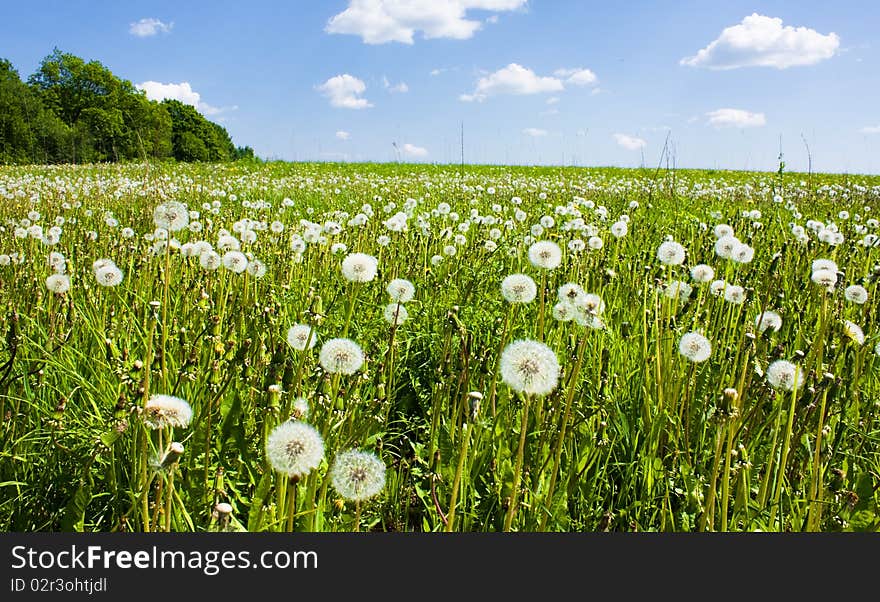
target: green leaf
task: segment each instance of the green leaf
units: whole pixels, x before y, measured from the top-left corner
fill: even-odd
[[[82,481],[76,492],[66,505],[61,522],[61,530],[68,532],[81,532],[84,530],[85,512],[87,506],[91,499],[91,483]]]
[[[272,472],[265,472],[261,478],[252,498],[249,512],[247,530],[252,532],[259,531],[262,526],[263,505],[272,483]]]

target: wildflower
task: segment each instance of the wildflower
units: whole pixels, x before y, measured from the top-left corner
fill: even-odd
[[[210,271],[218,269],[222,263],[222,259],[220,255],[212,250],[200,254],[199,259],[200,266],[204,269]]]
[[[112,262],[107,263],[96,270],[95,274],[97,282],[101,285],[107,287],[111,287],[119,285],[122,281],[123,277],[122,271]]]
[[[554,269],[560,265],[562,257],[562,252],[559,246],[555,242],[545,240],[536,242],[530,246],[528,253],[529,261],[536,267],[546,269]]]
[[[718,296],[722,295],[727,286],[726,280],[718,279],[712,282],[709,287],[710,293],[714,296]]]
[[[406,303],[413,299],[415,292],[415,287],[409,280],[403,279],[393,279],[388,285],[386,289],[387,292],[391,298],[391,300],[400,303]]]
[[[731,235],[727,235],[718,239],[715,244],[714,248],[716,255],[722,258],[729,259],[731,258],[736,248],[742,244],[739,239]]]
[[[535,340],[521,339],[509,344],[504,350],[500,359],[500,372],[503,381],[515,391],[524,394],[541,396],[551,393],[556,387],[558,382],[560,367],[555,353],[545,344]]]
[[[604,311],[605,305],[604,301],[596,294],[591,293],[589,294],[585,294],[584,296],[577,305],[580,308],[590,315],[599,315]]]
[[[385,306],[383,314],[384,319],[390,324],[394,326],[398,326],[408,319],[408,311],[401,303],[391,303]]]
[[[295,419],[304,419],[308,417],[309,411],[309,405],[308,400],[304,397],[296,397],[292,403],[292,417]]]
[[[663,291],[666,297],[673,299],[678,299],[682,302],[686,301],[690,296],[693,289],[688,283],[680,280],[673,280],[666,285]]]
[[[696,332],[689,332],[681,337],[678,348],[680,354],[689,360],[696,363],[702,362],[708,359],[711,353],[711,345],[707,338],[701,334]]]
[[[267,269],[265,265],[260,259],[254,259],[249,262],[246,268],[248,274],[258,279],[263,277],[266,273]]]
[[[692,267],[690,273],[692,279],[699,283],[706,283],[712,281],[715,275],[715,271],[711,266],[704,264],[699,264]]]
[[[571,321],[575,316],[577,310],[573,304],[563,301],[554,305],[551,312],[552,317],[558,321],[563,322]]]
[[[349,375],[353,374],[361,368],[364,362],[364,355],[359,345],[351,339],[343,338],[334,338],[326,341],[321,348],[319,355],[319,361],[321,366],[328,372]]]
[[[241,273],[248,267],[248,259],[241,251],[233,250],[225,253],[222,259],[222,263],[225,268],[235,273]]]
[[[586,296],[586,293],[582,287],[575,283],[566,283],[559,287],[557,295],[560,301],[576,305],[580,304]]]
[[[821,270],[828,270],[836,273],[838,270],[838,266],[834,261],[827,259],[817,259],[812,262],[811,266],[811,270],[814,272]]]
[[[671,240],[666,240],[658,247],[657,254],[658,260],[665,265],[679,265],[683,263],[685,258],[685,249],[681,244]]]
[[[592,236],[588,239],[587,244],[591,250],[600,250],[604,245],[603,239],[598,236]]]
[[[153,214],[153,219],[156,226],[171,231],[177,231],[182,229],[188,225],[189,221],[189,213],[185,204],[177,201],[169,201],[156,207]]]
[[[864,344],[865,336],[860,326],[851,321],[848,320],[844,322],[844,334],[859,345]]]
[[[537,287],[533,279],[527,275],[523,274],[512,274],[504,278],[501,284],[501,289],[502,295],[508,302],[515,303],[528,303],[535,299],[537,292]]]
[[[849,301],[858,304],[864,304],[868,298],[867,290],[862,285],[849,285],[844,291],[844,297]]]
[[[744,243],[735,246],[731,254],[731,259],[738,263],[748,263],[752,261],[755,251],[752,247]]]
[[[312,326],[304,324],[295,324],[288,329],[286,338],[289,345],[298,351],[302,351],[307,348],[310,349],[315,346],[317,336]]]
[[[625,236],[628,232],[628,224],[624,221],[617,221],[611,226],[610,231],[615,238],[621,238]]]
[[[356,282],[361,283],[368,282],[374,279],[377,273],[378,265],[377,259],[370,255],[362,253],[351,253],[344,258],[341,265],[342,273],[345,279],[351,282]]]
[[[162,394],[154,394],[147,401],[144,407],[143,417],[145,425],[151,429],[158,429],[169,427],[186,428],[192,420],[193,412],[189,403],[179,397]]]
[[[736,285],[728,284],[724,291],[724,299],[729,302],[736,304],[740,304],[744,302],[745,298],[745,290],[742,286]]]
[[[55,273],[49,276],[46,280],[46,287],[52,292],[58,294],[62,294],[68,291],[70,287],[70,281],[68,275]]]
[[[273,429],[266,440],[266,456],[273,469],[290,477],[299,478],[306,475],[318,466],[324,457],[324,444],[321,435],[309,424],[296,420],[292,420],[280,424]]]
[[[755,321],[756,328],[762,333],[768,330],[771,330],[776,333],[781,327],[782,323],[782,318],[777,312],[768,310],[758,315]]]
[[[828,292],[832,292],[837,282],[837,272],[827,269],[819,269],[814,271],[811,276],[811,280],[815,283],[826,288]]]
[[[381,492],[385,485],[385,465],[379,457],[370,452],[354,449],[350,449],[337,454],[330,472],[331,483],[336,491],[345,499],[359,502],[373,497]]]
[[[775,361],[768,366],[766,373],[766,377],[770,385],[775,388],[791,391],[795,390],[803,385],[803,372],[801,368],[789,361],[780,359]]]

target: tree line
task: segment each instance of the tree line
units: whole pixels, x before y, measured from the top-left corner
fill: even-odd
[[[37,71],[24,82],[10,61],[0,58],[0,164],[34,164],[111,162],[138,159],[174,159],[180,161],[227,161],[254,158],[253,148],[235,146],[225,128],[206,119],[194,107],[176,100],[152,101],[129,81],[119,78],[97,60],[88,61],[57,49],[43,59]]]

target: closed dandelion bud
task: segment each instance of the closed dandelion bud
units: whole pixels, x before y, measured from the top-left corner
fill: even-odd
[[[377,388],[377,395],[378,399],[382,400],[385,399],[386,395],[386,390],[385,385],[384,383],[380,383]]]
[[[167,468],[176,463],[184,451],[184,446],[178,442],[173,442],[162,459],[161,464],[161,468]]]

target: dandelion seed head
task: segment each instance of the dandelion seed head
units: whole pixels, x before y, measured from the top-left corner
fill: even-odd
[[[521,339],[508,344],[502,353],[500,360],[500,372],[503,381],[515,391],[523,394],[539,396],[547,395],[555,389],[558,383],[560,368],[556,354],[545,344],[535,340]]]
[[[331,484],[340,495],[347,500],[359,502],[373,497],[379,494],[385,486],[385,478],[386,466],[379,457],[368,451],[353,449],[340,452],[336,456],[330,471]]]
[[[312,327],[306,324],[295,324],[288,329],[286,339],[288,344],[293,348],[299,351],[312,348],[316,345],[317,334]]]
[[[757,315],[755,322],[756,328],[762,333],[769,330],[776,332],[781,328],[782,322],[782,318],[776,311],[769,310]]]
[[[562,258],[562,252],[559,246],[555,242],[545,240],[533,243],[528,250],[528,257],[533,266],[544,269],[554,269],[560,265]]]
[[[688,332],[681,337],[678,348],[680,354],[689,360],[696,363],[702,362],[708,359],[711,354],[711,345],[708,339],[700,333],[694,332]]]
[[[389,295],[392,301],[400,303],[406,303],[412,300],[415,294],[415,287],[409,280],[397,278],[391,281],[387,286],[386,291]]]
[[[525,274],[511,274],[503,279],[501,285],[501,290],[503,298],[511,303],[528,303],[534,300],[537,294],[537,285],[531,277]]]
[[[351,253],[343,259],[341,266],[343,277],[350,282],[362,283],[371,281],[376,277],[378,269],[378,263],[376,258],[370,255],[363,253]]]
[[[46,278],[46,285],[47,289],[56,294],[62,294],[67,292],[70,288],[70,280],[68,276],[64,274],[55,273]]]
[[[322,437],[315,428],[304,422],[297,420],[289,420],[278,425],[270,433],[266,441],[266,456],[273,469],[290,477],[298,478],[306,475],[317,467],[324,458],[324,443]]]
[[[766,378],[769,384],[774,388],[790,391],[803,386],[803,372],[801,368],[795,364],[787,360],[780,359],[773,362],[768,366],[766,373]]]
[[[864,304],[868,298],[868,293],[864,286],[858,285],[849,285],[844,291],[844,297],[849,301],[858,304]]]
[[[685,248],[679,243],[673,240],[667,240],[660,244],[657,250],[657,257],[659,261],[665,265],[679,265],[684,262],[686,253]]]
[[[185,428],[189,426],[193,416],[193,412],[189,403],[179,397],[162,394],[154,394],[146,402],[143,412],[143,419],[146,426],[151,429],[159,429],[167,427]]]
[[[348,375],[354,374],[361,368],[364,362],[364,355],[359,345],[351,339],[343,338],[334,338],[326,341],[319,352],[319,363],[326,372]]]
[[[398,326],[407,320],[409,316],[408,311],[405,306],[399,303],[391,303],[386,305],[383,314],[384,320],[393,326]]]
[[[691,278],[698,283],[704,283],[711,282],[715,276],[715,272],[713,268],[706,264],[699,264],[692,267],[690,271]]]

